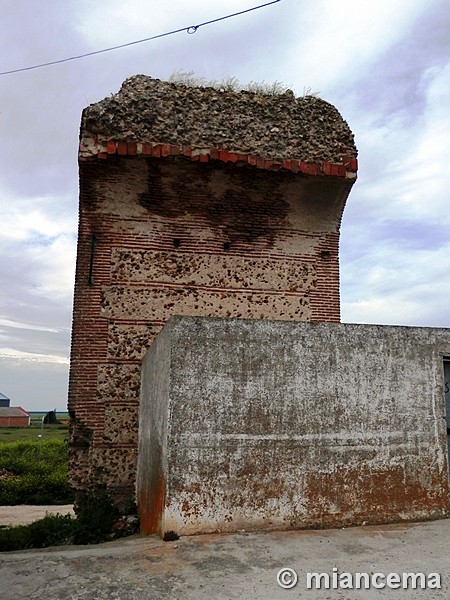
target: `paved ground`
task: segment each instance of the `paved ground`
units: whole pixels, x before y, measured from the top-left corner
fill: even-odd
[[[17,525],[28,524],[38,519],[40,519],[51,513],[53,514],[58,513],[63,515],[70,514],[74,514],[73,509],[73,505],[45,506],[15,505],[17,506],[0,506],[0,526],[5,525]]]
[[[50,600],[152,600],[156,599],[185,600],[254,600],[303,599],[342,600],[365,599],[369,600],[416,599],[442,600],[450,598],[450,520],[407,525],[362,527],[336,530],[192,536],[173,542],[163,542],[156,538],[137,537],[95,546],[69,547],[0,554],[1,600],[31,600],[44,598]],[[333,573],[333,567],[353,574],[360,572],[402,573],[406,572],[441,573],[442,589],[365,589],[356,590],[336,589],[306,589],[306,573],[314,571]],[[276,582],[277,571],[286,566],[296,569],[299,578],[297,586],[289,590],[281,589]]]

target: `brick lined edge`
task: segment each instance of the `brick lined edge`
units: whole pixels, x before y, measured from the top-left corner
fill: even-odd
[[[238,166],[249,165],[261,169],[274,171],[285,170],[306,175],[322,175],[355,179],[358,167],[357,158],[342,153],[342,162],[338,163],[324,162],[308,162],[298,159],[267,159],[263,157],[250,154],[246,154],[213,148],[208,149],[166,144],[108,140],[102,140],[97,137],[89,137],[85,136],[81,138],[79,150],[79,160],[84,161],[96,157],[100,160],[106,160],[108,155],[156,157],[181,156],[188,158],[193,161],[206,162],[213,160],[218,160],[225,163],[232,163]]]

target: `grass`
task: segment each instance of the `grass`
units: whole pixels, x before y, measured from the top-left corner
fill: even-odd
[[[66,440],[69,436],[69,415],[65,412],[58,412],[56,416],[61,423],[57,425],[42,425],[42,418],[48,413],[44,412],[31,412],[31,422],[30,426],[18,427],[0,427],[0,444],[7,442],[26,440],[40,440],[40,435],[43,434],[43,440],[54,439]]]
[[[47,411],[33,411],[29,412],[31,419],[31,424],[40,425],[43,417],[47,414]],[[57,411],[56,414],[56,418],[60,421],[67,421],[69,418],[69,412]]]
[[[204,77],[196,75],[193,71],[185,72],[180,70],[173,73],[169,78],[169,82],[181,84],[190,87],[210,87],[221,90],[234,91],[246,90],[260,95],[277,96],[281,95],[289,91],[289,87],[278,81],[272,83],[251,81],[250,83],[242,84],[236,77],[228,76],[221,80],[209,80]]]
[[[31,425],[27,427],[0,427],[0,444],[17,441],[30,440],[39,441],[41,433],[41,424],[37,425]],[[44,425],[42,432],[43,432],[43,440],[52,439],[64,440],[69,438],[69,430],[68,425]]]
[[[45,413],[35,413],[32,417],[32,425],[28,427],[14,428],[0,428],[0,505],[33,504],[49,505],[74,503],[74,498],[68,484],[67,468],[68,464],[68,425],[44,425],[42,440],[38,437],[41,433],[42,417]],[[77,518],[70,515],[51,514],[28,525],[14,526],[0,526],[0,552],[69,544],[92,544],[138,532],[138,521],[115,524],[119,514],[106,491],[100,491],[86,497],[77,499]],[[64,421],[65,417],[58,413],[58,419]]]
[[[67,504],[73,502],[73,495],[68,484],[68,445],[66,441],[58,439],[44,439],[42,443],[38,440],[22,440],[0,444],[0,505],[34,504],[38,505],[53,504]]]

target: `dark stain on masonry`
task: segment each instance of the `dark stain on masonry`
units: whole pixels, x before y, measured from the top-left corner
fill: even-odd
[[[230,243],[237,242],[250,243],[257,240],[264,240],[266,247],[271,247],[282,223],[286,220],[290,207],[280,191],[280,184],[295,175],[291,174],[264,171],[260,172],[244,167],[238,169],[225,165],[199,165],[183,159],[173,157],[162,165],[159,159],[147,159],[148,170],[147,189],[137,197],[140,205],[152,214],[171,219],[178,219],[189,214],[207,222],[212,229],[221,231]]]

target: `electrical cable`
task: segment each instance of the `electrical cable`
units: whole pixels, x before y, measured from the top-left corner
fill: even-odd
[[[179,33],[185,31],[189,34],[194,34],[201,27],[234,17],[280,2],[282,0],[274,0],[258,6],[211,20],[203,22],[197,25],[193,25],[142,39],[99,50],[48,62],[2,72],[0,72],[0,76],[12,74],[36,69],[72,61],[88,57],[139,44]]]

